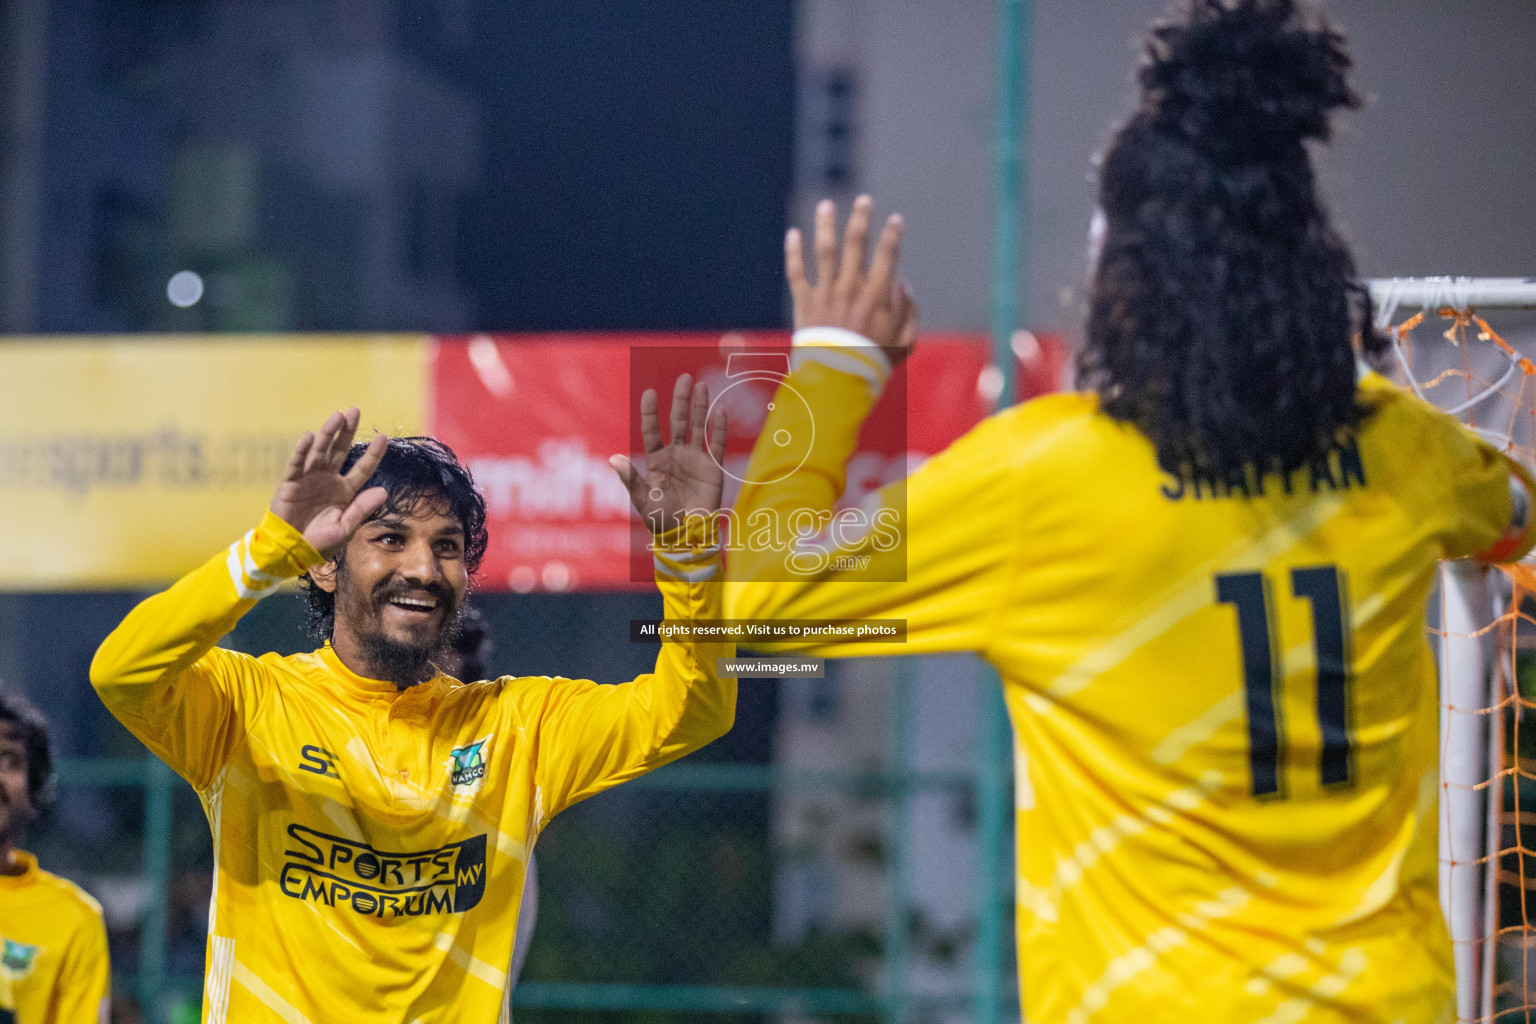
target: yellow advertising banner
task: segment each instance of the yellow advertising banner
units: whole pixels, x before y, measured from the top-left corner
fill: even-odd
[[[363,433],[375,427],[393,435],[423,433],[428,418],[430,340],[424,335],[139,336],[6,338],[0,345],[0,590],[128,589],[160,585],[199,565],[257,523],[297,439],[337,408],[361,408]]]

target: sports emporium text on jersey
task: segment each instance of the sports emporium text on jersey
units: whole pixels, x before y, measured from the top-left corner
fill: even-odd
[[[486,837],[482,834],[460,842],[418,852],[383,852],[368,845],[293,824],[286,830],[299,848],[286,850],[279,886],[284,894],[296,899],[311,900],[332,907],[348,906],[356,913],[377,917],[412,917],[438,913],[462,913],[476,906],[484,894],[486,868]]]

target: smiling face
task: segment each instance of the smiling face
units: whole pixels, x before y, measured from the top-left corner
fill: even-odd
[[[333,645],[342,662],[363,676],[391,681],[404,688],[432,676],[432,658],[450,640],[468,585],[464,528],[443,503],[424,500],[403,511],[388,513],[364,524],[352,537],[339,564],[330,563],[311,572],[317,586],[336,595]]]

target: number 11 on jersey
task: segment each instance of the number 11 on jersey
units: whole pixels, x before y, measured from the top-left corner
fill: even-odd
[[[1256,797],[1283,796],[1279,773],[1280,751],[1285,736],[1275,687],[1281,668],[1269,578],[1259,571],[1216,575],[1217,602],[1233,605],[1237,613],[1249,730],[1252,791]],[[1292,569],[1289,575],[1293,594],[1311,603],[1317,684],[1317,712],[1322,734],[1321,779],[1324,786],[1348,785],[1352,778],[1348,688],[1350,659],[1348,608],[1344,577],[1334,565]]]

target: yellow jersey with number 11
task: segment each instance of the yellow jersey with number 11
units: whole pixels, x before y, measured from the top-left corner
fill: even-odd
[[[1163,472],[1145,436],[1102,413],[1094,395],[1069,392],[998,413],[865,507],[895,516],[904,545],[881,544],[883,531],[814,535],[798,541],[803,579],[784,572],[788,549],[730,549],[727,616],[805,618],[888,617],[908,620],[907,653],[975,651],[999,669],[1016,738],[1018,960],[1025,1016],[1032,1024],[1399,1021],[1428,1023],[1453,1016],[1451,948],[1437,900],[1437,681],[1425,627],[1427,603],[1441,558],[1519,556],[1534,540],[1512,498],[1513,463],[1448,418],[1373,375],[1359,385],[1370,418],[1322,459],[1287,476],[1250,470],[1222,479],[1177,479]],[[783,522],[801,509],[831,510],[843,487],[845,464],[888,370],[879,351],[821,343],[808,331],[798,336],[791,386],[805,402],[778,401],[761,435],[815,436],[803,467],[779,463],[803,453],[759,442],[748,478],[735,512],[740,523],[769,509]],[[891,654],[891,645],[850,642],[812,648],[827,656]]]

